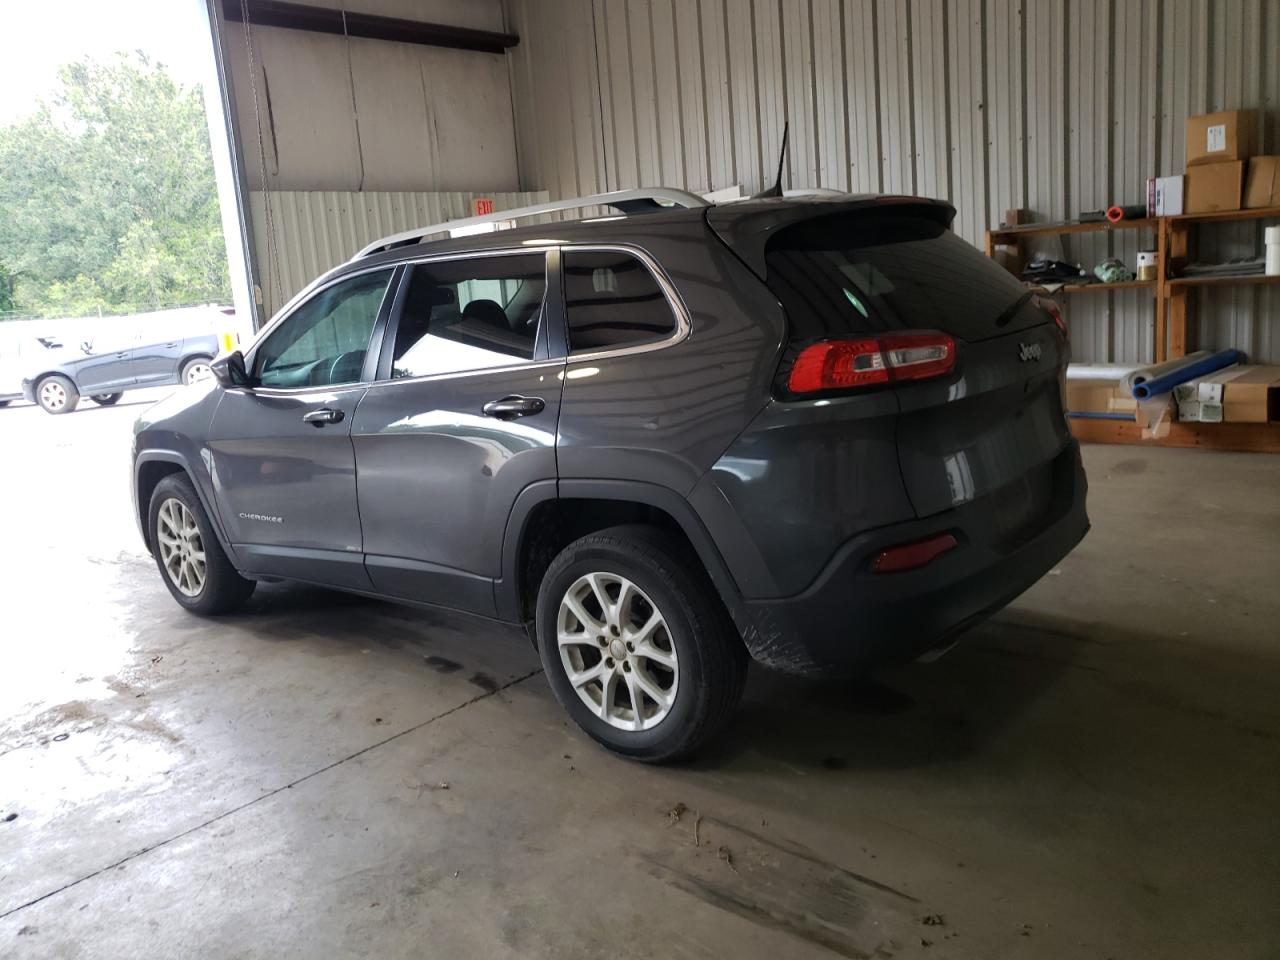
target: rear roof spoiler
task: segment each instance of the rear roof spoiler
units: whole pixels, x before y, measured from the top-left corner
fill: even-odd
[[[769,241],[781,230],[808,219],[844,213],[866,212],[892,206],[935,220],[949,229],[957,211],[951,204],[940,200],[905,195],[843,194],[838,196],[814,195],[807,199],[796,198],[755,200],[713,206],[708,209],[707,222],[714,232],[763,280],[767,271],[765,255]]]

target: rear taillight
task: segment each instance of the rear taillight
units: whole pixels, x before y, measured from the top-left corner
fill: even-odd
[[[872,571],[878,573],[900,572],[922,567],[930,563],[942,554],[956,547],[959,543],[951,533],[945,533],[923,541],[891,547],[876,554],[872,559],[870,566]]]
[[[942,333],[926,332],[898,334],[848,340],[830,340],[811,344],[798,355],[788,376],[788,390],[795,394],[858,388],[904,381],[931,379],[949,373],[955,367],[956,349],[954,338]]]
[[[1042,310],[1049,315],[1064,340],[1069,339],[1069,335],[1068,330],[1060,309],[1057,303],[1046,298],[1039,298],[1038,303]]]

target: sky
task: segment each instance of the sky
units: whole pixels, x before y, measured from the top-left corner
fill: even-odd
[[[118,51],[142,50],[152,59],[164,63],[178,82],[186,86],[201,82],[210,68],[211,46],[202,12],[204,0],[0,0],[0,125],[5,125],[33,111],[39,98],[49,96],[55,88],[57,67],[87,55],[104,60]]]

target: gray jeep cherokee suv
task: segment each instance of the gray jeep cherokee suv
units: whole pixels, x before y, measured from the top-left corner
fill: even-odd
[[[1058,314],[951,232],[952,206],[918,198],[845,196],[819,199],[770,199],[673,209],[615,201],[628,215],[528,227],[425,244],[420,234],[388,239],[324,276],[283,308],[249,348],[214,362],[215,381],[165,399],[137,422],[134,450],[136,507],[144,538],[174,599],[197,614],[223,613],[248,598],[258,579],[285,578],[411,603],[443,606],[529,627],[555,696],[589,736],[637,760],[668,760],[692,750],[727,722],[741,694],[749,658],[790,672],[845,675],[939,651],[1037,581],[1087,533],[1085,474],[1065,417],[1060,387],[1069,346]]]

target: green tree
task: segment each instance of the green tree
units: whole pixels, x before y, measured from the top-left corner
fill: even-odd
[[[163,68],[140,53],[102,63],[86,60],[62,67],[58,93],[29,117],[0,131],[0,258],[12,277],[12,309],[46,315],[134,309],[159,304],[229,298],[229,282],[201,90],[179,88]]]

